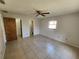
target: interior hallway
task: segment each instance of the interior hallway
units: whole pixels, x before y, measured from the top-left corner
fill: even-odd
[[[31,38],[26,38],[22,40],[20,39],[16,41],[17,40],[10,42],[8,42],[7,45],[5,56],[5,58],[3,59],[79,59],[79,48],[73,47],[59,42],[54,40],[52,40],[46,37],[39,35],[37,36],[35,36]]]

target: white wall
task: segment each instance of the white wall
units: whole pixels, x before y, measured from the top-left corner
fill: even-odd
[[[74,13],[74,14],[65,15],[61,16],[57,16],[49,18],[47,18],[40,20],[40,34],[41,34],[48,37],[59,41],[64,42],[71,45],[78,47],[79,47],[79,14],[78,13]],[[51,20],[57,20],[58,21],[57,28],[58,29],[54,30],[48,29],[48,22]]]
[[[15,14],[11,13],[6,13],[8,14],[3,14],[3,16],[8,17],[20,18],[22,21],[22,30],[23,38],[28,37],[30,34],[30,23],[29,25],[30,20],[34,20],[34,33],[35,35],[39,34],[38,23],[38,21],[33,17],[26,15]]]
[[[5,34],[4,28],[3,21],[1,13],[0,14],[0,59],[3,59],[4,58],[5,48],[6,44],[5,46],[6,43]]]
[[[39,33],[39,20],[35,18],[34,19],[34,35],[38,35]]]
[[[18,37],[21,36],[21,31],[20,22],[20,18],[16,18],[16,25],[17,35]]]

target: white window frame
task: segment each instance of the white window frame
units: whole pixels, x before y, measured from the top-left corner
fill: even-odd
[[[57,27],[57,20],[51,20],[50,22],[49,20],[48,27],[50,29],[54,29],[54,31]]]

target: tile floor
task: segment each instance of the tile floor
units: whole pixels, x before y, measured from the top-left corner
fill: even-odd
[[[79,48],[73,47],[59,42],[54,40],[52,40],[48,38],[44,37],[40,35],[36,36],[35,36],[31,38],[20,39],[20,37],[18,40],[9,42],[8,41],[5,55],[5,58],[3,59],[79,59]]]

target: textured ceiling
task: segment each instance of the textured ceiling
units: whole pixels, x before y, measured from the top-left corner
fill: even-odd
[[[27,14],[33,14],[34,10],[32,9],[37,9],[41,10],[39,9],[50,11],[52,15],[57,15],[70,13],[79,11],[79,0],[5,0],[6,4],[4,5],[0,4],[0,9],[6,10],[13,13]]]

